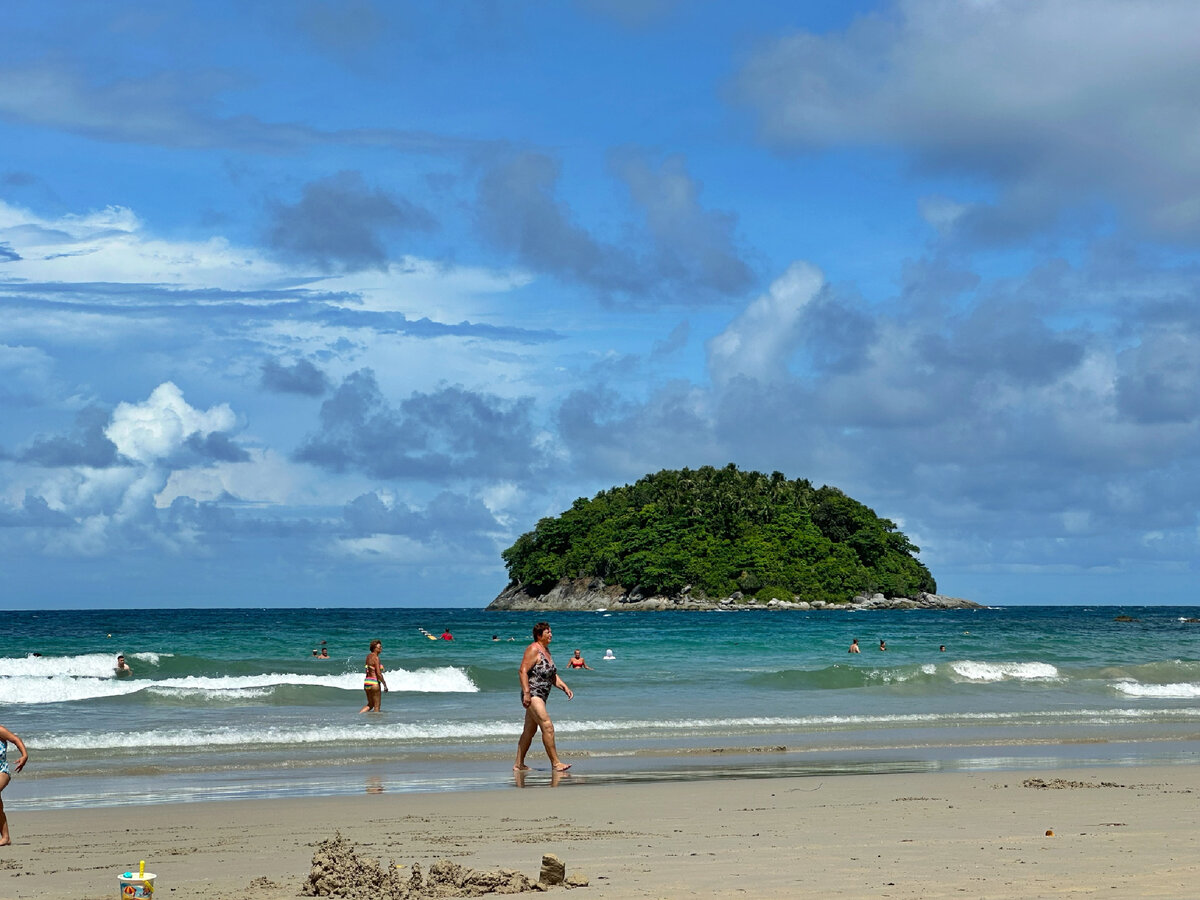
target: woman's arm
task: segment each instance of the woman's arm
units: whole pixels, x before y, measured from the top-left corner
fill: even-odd
[[[562,677],[556,675],[556,687],[564,691],[570,701],[573,697],[573,692],[561,678]]]
[[[28,758],[28,752],[21,738],[11,731],[4,727],[0,726],[0,738],[15,745],[20,751],[21,755],[14,765],[14,770],[19,773],[26,763]]]
[[[528,671],[535,663],[539,655],[536,644],[530,644],[527,648],[522,658],[519,668],[519,678],[522,694],[522,703],[528,706],[527,702],[531,695],[528,678]]]

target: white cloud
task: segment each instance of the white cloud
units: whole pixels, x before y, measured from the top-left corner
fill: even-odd
[[[281,505],[299,500],[296,496],[298,484],[310,477],[306,469],[292,463],[275,451],[255,448],[248,451],[250,459],[244,462],[220,462],[204,468],[177,469],[171,472],[164,487],[154,498],[155,507],[167,508],[178,497],[189,497],[199,502],[216,501],[228,495],[248,504]]]
[[[798,32],[776,39],[751,58],[738,80],[741,99],[759,111],[762,134],[771,143],[794,148],[895,145],[914,153],[924,170],[989,178],[1004,191],[995,210],[979,209],[962,224],[1001,235],[1046,224],[1064,207],[1103,199],[1125,209],[1140,225],[1161,236],[1200,238],[1200,114],[1194,87],[1200,79],[1200,5],[1188,0],[1135,3],[1122,0],[1017,0],[967,4],[958,0],[898,0],[884,11],[860,17],[844,31],[825,34]]]
[[[139,285],[159,285],[182,290],[255,292],[296,286],[334,294],[345,292],[356,309],[392,311],[450,321],[483,314],[491,296],[527,285],[532,277],[524,271],[443,264],[407,255],[379,270],[333,275],[298,264],[285,264],[267,256],[257,248],[236,245],[218,234],[204,240],[174,240],[156,236],[132,210],[115,206],[87,213],[48,218],[0,200],[0,239],[22,258],[4,263],[3,276],[9,282],[75,284],[127,284],[132,287],[125,298],[105,297],[111,302],[134,303]]]
[[[796,339],[796,329],[805,308],[820,292],[824,284],[824,277],[820,270],[810,264],[796,261],[769,287],[768,291],[754,300],[725,330],[710,341],[708,346],[710,372],[715,382],[724,383],[737,376],[748,376],[764,382],[787,378],[787,356]]]
[[[227,432],[236,425],[236,416],[227,404],[212,407],[206,411],[197,410],[186,402],[179,388],[170,381],[156,387],[145,403],[135,404],[123,402],[116,407],[105,433],[123,456],[145,465],[151,465],[181,449],[185,441],[194,434],[204,438],[214,432]]]

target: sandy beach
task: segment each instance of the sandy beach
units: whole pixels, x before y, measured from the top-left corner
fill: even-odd
[[[515,868],[537,879],[542,853],[554,853],[591,883],[571,896],[604,898],[747,897],[937,898],[1200,897],[1200,765],[1111,767],[1071,770],[792,778],[724,779],[620,785],[583,785],[566,777],[552,788],[549,772],[531,772],[524,790],[423,794],[367,794],[351,797],[173,804],[93,810],[22,811],[18,789],[6,792],[14,843],[0,850],[0,898],[116,898],[118,873],[144,859],[159,879],[159,897],[285,899],[299,895],[316,844],[339,831],[367,855],[422,868],[443,857],[476,869]]]

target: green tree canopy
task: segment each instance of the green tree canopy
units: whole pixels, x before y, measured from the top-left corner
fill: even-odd
[[[709,597],[724,597],[736,591],[758,596],[798,595],[807,600],[843,602],[864,591],[897,597],[937,591],[931,572],[914,556],[920,551],[891,522],[832,486],[815,488],[805,479],[788,480],[782,473],[742,472],[733,463],[722,468],[666,470],[643,477],[634,484],[602,491],[591,499],[580,498],[558,517],[542,519],[502,554],[512,581],[534,596],[545,594],[561,580],[592,577],[650,594],[676,595],[687,586]]]

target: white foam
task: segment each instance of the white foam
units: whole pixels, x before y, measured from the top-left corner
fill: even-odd
[[[966,660],[950,663],[950,668],[960,677],[971,681],[994,682],[1009,680],[1051,680],[1059,677],[1059,670],[1049,663],[1039,662],[986,662]]]
[[[7,704],[39,704],[68,702],[118,696],[135,693],[143,689],[150,682],[138,682],[130,678],[120,679],[113,677],[110,670],[109,676],[102,678],[67,676],[16,676],[0,677],[0,695]]]
[[[33,656],[0,658],[0,678],[7,676],[26,676],[39,677],[70,676],[100,678],[111,678],[114,674],[117,651],[112,653],[96,653],[62,656]]]
[[[190,676],[152,680],[134,678],[116,679],[109,664],[101,677],[88,677],[59,672],[52,666],[41,667],[44,658],[31,658],[27,661],[37,663],[38,674],[6,674],[0,670],[0,695],[7,703],[24,704],[68,702],[125,695],[151,689],[160,695],[171,689],[195,696],[212,696],[221,698],[263,696],[272,689],[287,685],[321,687],[361,692],[364,678],[360,673],[327,674],[273,673],[253,676]],[[390,691],[422,693],[475,693],[479,690],[464,670],[452,667],[409,670],[397,669],[385,674]],[[85,657],[72,657],[75,669],[84,667],[80,662]]]
[[[383,744],[508,741],[514,734],[514,723],[510,718],[469,721],[376,722],[365,719],[353,725],[306,725],[251,728],[240,726],[205,728],[152,729],[132,731],[38,735],[38,744],[59,750],[94,751],[113,749],[173,750],[178,747],[198,751],[227,747]],[[1053,719],[1065,723],[1104,724],[1153,716],[1191,720],[1200,715],[1200,708],[1157,711],[1118,708],[1108,709],[974,713],[939,713],[878,715],[835,715],[784,717],[704,718],[669,720],[587,720],[556,723],[556,732],[577,735],[591,734],[610,739],[692,731],[701,733],[744,734],[754,729],[777,732],[795,729],[825,729],[842,727],[943,726],[1006,723],[1033,723]]]
[[[1114,682],[1113,686],[1117,691],[1128,696],[1159,699],[1192,699],[1200,697],[1200,683],[1145,684],[1130,680]]]
[[[273,687],[251,688],[239,688],[217,689],[169,687],[162,687],[155,685],[146,689],[148,693],[161,696],[181,698],[197,698],[211,700],[252,699],[269,696],[272,692]]]

